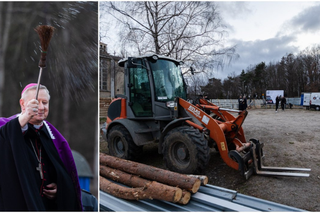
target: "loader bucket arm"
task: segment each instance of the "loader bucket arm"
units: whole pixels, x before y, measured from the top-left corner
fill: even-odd
[[[226,122],[226,124],[221,126],[226,126],[223,128],[231,127],[228,132],[225,132],[227,137],[233,139],[236,137],[241,140],[244,144],[246,141],[243,130],[242,125],[248,113],[246,110],[242,111],[237,110],[233,110],[221,108],[204,99],[200,99],[200,105],[196,105],[201,109],[205,110],[209,110],[216,115],[219,119],[215,119],[221,124],[222,122]],[[227,111],[234,111],[239,113],[238,117],[235,117]],[[232,123],[231,125],[229,124]]]
[[[229,123],[224,122],[220,122],[214,119],[207,114],[199,108],[196,106],[184,100],[185,99],[178,98],[177,101],[178,106],[183,108],[191,114],[196,119],[201,122],[204,127],[209,131],[209,135],[216,143],[223,161],[229,166],[237,170],[239,169],[239,164],[235,161],[229,157],[229,153],[228,146],[225,134],[225,131],[232,131],[232,122],[228,121]],[[239,121],[242,123],[240,118]],[[243,119],[245,118],[244,116]]]
[[[310,174],[296,172],[308,172],[312,169],[304,168],[271,167],[262,166],[262,162],[263,154],[262,149],[264,144],[255,139],[250,139],[249,143],[246,141],[242,127],[243,122],[248,114],[246,110],[242,111],[221,108],[209,102],[204,99],[200,99],[200,103],[196,106],[178,97],[177,102],[178,107],[174,109],[178,111],[178,108],[181,107],[188,112],[196,119],[201,122],[202,126],[195,123],[189,120],[185,121],[190,125],[209,134],[209,137],[215,141],[223,161],[230,167],[240,171],[245,177],[247,179],[254,173],[259,175],[274,176],[304,177],[308,177]],[[203,111],[208,110],[216,115],[214,118]],[[228,143],[232,143],[235,145],[235,149],[229,150]],[[238,117],[235,117],[227,111],[233,111],[238,113]]]

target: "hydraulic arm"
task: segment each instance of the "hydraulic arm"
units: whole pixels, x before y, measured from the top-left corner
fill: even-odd
[[[182,110],[181,107],[185,110],[201,123],[200,125],[190,120],[187,121],[188,124],[198,129],[208,135],[216,144],[222,158],[227,165],[237,170],[240,170],[247,180],[253,173],[260,175],[285,176],[300,177],[308,177],[310,174],[302,173],[296,173],[301,172],[311,171],[311,169],[301,168],[271,167],[266,167],[262,165],[263,152],[262,149],[264,144],[259,142],[259,140],[253,139],[246,141],[242,125],[248,113],[246,110],[242,111],[221,108],[211,103],[204,99],[200,99],[200,104],[194,105],[180,98],[177,98],[177,106],[174,110]],[[234,117],[230,112],[234,112],[238,113],[238,117]]]

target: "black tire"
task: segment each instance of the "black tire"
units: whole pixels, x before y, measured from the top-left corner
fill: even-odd
[[[107,139],[109,152],[110,155],[129,160],[133,160],[137,159],[141,156],[143,151],[143,147],[141,146],[137,146],[134,142],[130,134],[126,128],[120,125],[115,125],[117,126],[112,127],[108,134],[108,141]]]
[[[180,173],[189,174],[199,174],[203,172],[207,165],[209,161],[210,157],[210,149],[208,143],[205,139],[203,134],[199,132],[199,130],[189,126],[181,126],[170,131],[165,137],[163,147],[163,158],[167,168],[172,171]]]

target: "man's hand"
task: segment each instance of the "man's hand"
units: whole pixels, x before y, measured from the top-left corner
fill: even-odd
[[[18,119],[19,119],[20,126],[22,127],[26,125],[32,117],[38,114],[39,102],[35,99],[33,99],[24,105],[24,108],[21,114]]]
[[[51,200],[55,198],[56,197],[57,189],[57,184],[55,183],[50,183],[52,184],[49,184],[46,186],[47,187],[43,189],[43,193],[47,198]]]

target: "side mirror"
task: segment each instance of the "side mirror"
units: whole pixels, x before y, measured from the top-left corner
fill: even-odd
[[[127,68],[132,68],[136,67],[136,62],[137,64],[136,59],[137,58],[129,57],[128,57],[127,66]]]

